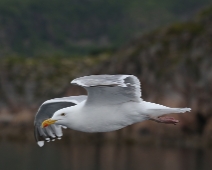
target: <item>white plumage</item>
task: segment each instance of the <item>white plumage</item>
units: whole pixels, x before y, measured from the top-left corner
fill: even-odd
[[[160,117],[163,115],[171,113],[183,113],[192,109],[188,108],[172,108],[157,104],[144,101],[141,99],[141,95],[140,82],[135,76],[131,75],[92,75],[74,79],[71,83],[84,87],[88,91],[88,95],[87,99],[85,96],[80,100],[74,99],[76,104],[69,107],[62,108],[62,107],[55,112],[50,119],[46,120],[42,123],[43,129],[48,128],[49,125],[64,126],[75,130],[92,133],[95,132],[107,132],[117,130],[137,122],[141,122],[145,120],[153,120],[157,122],[166,123],[170,123],[175,124],[179,122],[176,119],[167,117]],[[52,135],[53,131],[51,132],[47,132],[47,137]],[[55,102],[59,100],[54,99],[53,101]],[[41,141],[37,139],[38,143]],[[46,103],[51,102],[51,100]],[[42,113],[36,115],[41,115]]]

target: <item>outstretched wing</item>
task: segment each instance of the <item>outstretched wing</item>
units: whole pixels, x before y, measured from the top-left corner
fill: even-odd
[[[54,113],[58,110],[63,108],[73,106],[78,104],[83,101],[87,99],[87,96],[81,95],[83,96],[74,96],[59,98],[48,100],[41,105],[36,115],[35,114],[34,127],[34,132],[35,138],[39,146],[43,146],[45,139],[48,143],[51,140],[55,140],[56,136],[59,140],[63,134],[62,135],[62,130],[60,125],[56,125],[54,124],[44,128],[41,127],[42,122],[47,119],[51,118]]]
[[[87,90],[88,94],[88,98],[86,102],[86,104],[92,103],[91,104],[93,105],[94,103],[103,104],[115,104],[127,102],[132,101],[136,102],[140,102],[142,100],[141,98],[141,94],[140,83],[137,77],[136,77],[132,75],[93,75],[89,76],[82,77],[75,79],[70,83],[75,84],[76,84],[83,87]]]

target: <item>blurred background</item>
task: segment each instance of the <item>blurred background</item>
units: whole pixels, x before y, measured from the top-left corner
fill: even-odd
[[[207,170],[212,169],[212,2],[208,0],[130,0],[15,0],[0,0],[0,161],[0,169],[5,170],[45,170],[49,169],[54,170],[58,169],[67,170],[96,170],[100,169],[129,170],[139,169],[152,170]],[[53,98],[74,95],[86,94],[85,90],[79,87],[70,85],[70,81],[77,77],[92,74],[134,74],[140,79],[142,86],[142,98],[147,101],[154,102],[171,107],[192,107],[192,112],[179,115],[171,115],[181,121],[178,125],[165,125],[148,121],[142,122],[114,132],[98,134],[88,134],[67,129],[62,140],[48,143],[43,148],[39,148],[34,140],[33,127],[34,117],[40,105],[46,100]]]

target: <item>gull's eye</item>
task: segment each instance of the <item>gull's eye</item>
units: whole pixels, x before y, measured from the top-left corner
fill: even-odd
[[[61,113],[61,116],[65,116],[65,113]]]

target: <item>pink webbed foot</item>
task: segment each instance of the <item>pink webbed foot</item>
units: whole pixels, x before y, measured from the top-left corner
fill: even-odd
[[[172,117],[155,117],[157,118],[153,118],[149,119],[157,122],[160,123],[172,124],[177,125],[175,124],[179,123],[179,120],[176,119]]]

